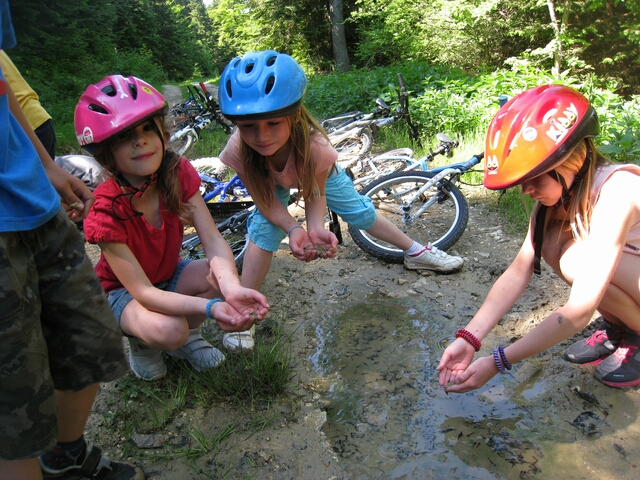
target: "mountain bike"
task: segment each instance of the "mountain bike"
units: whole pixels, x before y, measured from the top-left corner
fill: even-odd
[[[419,143],[419,132],[417,127],[411,120],[409,109],[408,93],[402,75],[398,73],[398,80],[400,87],[398,94],[399,103],[395,110],[391,109],[383,99],[379,98],[375,99],[376,107],[372,112],[366,113],[359,111],[350,112],[334,117],[323,120],[321,125],[327,133],[332,144],[339,154],[338,165],[345,169],[356,163],[358,159],[367,155],[370,151],[375,134],[380,128],[403,120],[408,125],[410,141]]]
[[[467,225],[469,212],[468,204],[464,195],[457,186],[463,174],[472,171],[482,160],[484,153],[480,153],[463,162],[451,164],[423,171],[403,171],[384,176],[364,187],[360,193],[371,198],[378,214],[383,215],[414,240],[425,245],[430,244],[445,251],[456,243],[463,233]],[[404,253],[393,245],[373,237],[365,231],[349,226],[349,232],[356,244],[366,253],[390,263],[403,263]]]
[[[233,126],[221,113],[218,105],[213,96],[207,89],[206,85],[201,82],[202,93],[194,87],[194,90],[200,101],[193,104],[189,101],[187,106],[173,110],[177,113],[187,113],[180,122],[176,124],[174,131],[169,140],[169,144],[173,150],[181,155],[185,155],[195,143],[201,139],[201,132],[214,122],[223,128],[225,133],[229,135],[233,130]]]
[[[217,227],[223,237],[229,245],[232,251],[238,272],[242,271],[244,256],[248,243],[247,230],[247,220],[249,216],[256,207],[251,205],[251,207],[240,211],[216,224]],[[184,259],[200,259],[205,258],[205,255],[202,243],[197,233],[193,233],[185,236],[182,244],[181,257]]]
[[[402,148],[389,151],[373,156],[369,155],[358,159],[357,162],[347,169],[349,174],[352,179],[357,190],[362,190],[365,186],[382,177],[399,171],[428,170],[428,163],[432,161],[437,155],[445,155],[449,157],[453,154],[453,150],[460,144],[442,133],[435,135],[440,143],[436,148],[424,156],[418,159],[414,159],[413,154],[413,150],[409,148]]]

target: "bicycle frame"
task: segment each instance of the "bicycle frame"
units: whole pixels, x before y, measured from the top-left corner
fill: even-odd
[[[439,200],[437,196],[433,196],[418,209],[413,215],[409,215],[410,206],[429,189],[446,177],[449,177],[448,181],[455,181],[461,175],[467,172],[481,161],[484,156],[484,152],[473,156],[472,158],[466,161],[448,165],[424,171],[435,173],[436,175],[422,186],[415,194],[402,204],[401,208],[403,212],[403,219],[404,223],[412,221],[423,213],[434,203]]]
[[[227,215],[253,206],[253,201],[241,199],[249,197],[249,193],[237,174],[227,181],[221,181],[214,177],[199,172],[199,175],[205,187],[203,197],[208,208],[213,216],[218,216]],[[218,198],[215,202],[211,202],[211,200]]]

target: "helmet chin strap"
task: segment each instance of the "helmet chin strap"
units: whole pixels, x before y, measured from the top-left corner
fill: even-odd
[[[592,151],[588,143],[587,142],[586,149],[587,147],[585,159],[580,169],[575,176],[573,181],[571,187],[567,187],[564,177],[558,173],[556,169],[546,172],[563,187],[562,196],[553,207],[554,208],[567,205],[571,198],[571,192],[574,186],[578,184],[586,174],[591,163]]]

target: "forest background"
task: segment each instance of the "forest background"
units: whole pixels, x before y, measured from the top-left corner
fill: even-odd
[[[612,0],[212,0],[133,0],[11,0],[11,9],[19,45],[7,52],[37,93],[55,122],[61,154],[79,150],[73,134],[73,109],[83,89],[110,73],[138,76],[159,87],[166,82],[182,84],[197,80],[216,81],[228,60],[249,50],[272,49],[291,54],[306,68],[310,81],[306,103],[317,117],[325,117],[354,109],[371,110],[374,97],[381,96],[392,104],[396,99],[397,73],[402,73],[412,94],[411,111],[427,138],[439,131],[458,136],[480,138],[496,108],[499,94],[513,95],[526,88],[549,82],[568,84],[583,91],[595,104],[604,130],[598,142],[613,159],[634,162],[640,146],[640,1]]]

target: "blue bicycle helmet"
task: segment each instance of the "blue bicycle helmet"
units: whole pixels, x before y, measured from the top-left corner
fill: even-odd
[[[307,80],[304,72],[300,66],[291,56],[271,50],[245,53],[242,57],[237,57],[230,61],[222,73],[218,93],[218,100],[222,114],[230,120],[245,120],[264,119],[287,116],[295,112],[300,106],[306,90]]]

